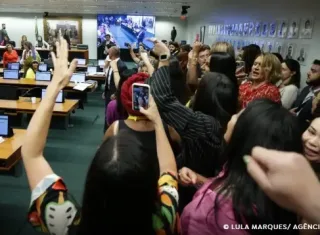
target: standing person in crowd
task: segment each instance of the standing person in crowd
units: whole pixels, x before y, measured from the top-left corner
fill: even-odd
[[[320,190],[319,181],[304,156],[296,153],[291,153],[267,149],[259,147],[255,147],[252,151],[251,156],[245,156],[244,160],[247,166],[248,172],[266,194],[275,202],[280,206],[296,213],[304,218],[310,223],[320,224],[320,204],[319,200],[320,196]]]
[[[174,26],[171,32],[171,41],[174,42],[175,42],[176,37],[177,35],[177,31],[175,27]]]
[[[43,155],[54,105],[59,92],[68,84],[77,64],[74,59],[68,69],[68,46],[66,41],[61,38],[57,46],[57,59],[54,55],[55,70],[52,81],[48,86],[46,94],[32,118],[28,127],[25,140],[21,150],[23,160],[32,194],[28,218],[29,222],[39,231],[59,235],[64,235],[69,233],[98,235],[103,231],[108,234],[118,235],[136,233],[144,235],[157,234],[178,234],[179,222],[177,214],[178,196],[177,170],[175,160],[163,127],[162,122],[155,103],[150,96],[150,107],[146,110],[142,108],[141,112],[150,120],[154,127],[156,139],[156,155],[150,156],[144,149],[144,144],[126,131],[120,131],[116,136],[104,141],[97,151],[88,172],[84,192],[82,209],[69,193],[66,185],[60,176],[55,174]],[[122,219],[126,210],[129,214],[138,210],[140,216],[133,216],[129,219]],[[128,201],[128,192],[133,193]]]
[[[22,35],[21,39],[21,43],[20,43],[22,51],[24,48],[24,43],[28,41],[27,36],[26,35]]]
[[[187,75],[187,83],[189,86],[192,92],[193,92],[197,89],[200,78],[202,77],[205,72],[209,71],[208,60],[209,60],[210,52],[210,48],[208,45],[204,45],[201,43],[196,41],[193,46],[193,48],[191,52],[189,52],[188,72]]]
[[[169,42],[169,47],[171,55],[172,56],[177,56],[180,50],[180,47],[178,43],[176,42]]]
[[[283,151],[290,151],[302,153],[303,149],[301,139],[301,131],[298,120],[279,104],[275,103],[268,99],[261,99],[251,102],[243,112],[234,116],[229,123],[227,132],[231,133],[226,137],[227,145],[225,153],[226,163],[222,171],[219,176],[213,179],[208,179],[188,169],[183,169],[178,173],[182,184],[202,186],[195,195],[193,201],[184,209],[181,219],[182,235],[190,235],[197,234],[206,235],[218,235],[223,234],[242,235],[269,234],[271,231],[251,230],[228,230],[227,233],[223,225],[234,226],[238,224],[252,228],[252,225],[273,224],[298,224],[298,216],[278,206],[268,198],[252,179],[246,170],[246,165],[243,161],[243,156],[250,154],[252,150],[255,146],[260,146],[277,149]],[[299,231],[292,228],[287,231],[281,231],[281,234],[299,234]]]
[[[185,45],[180,46],[180,52],[185,52],[189,53],[192,49],[190,45],[189,44],[185,44]]]
[[[6,50],[3,55],[3,67],[6,68],[7,68],[7,64],[10,63],[19,62],[19,60],[18,55],[16,50],[14,50],[12,45],[11,44],[7,44],[6,46]]]
[[[308,121],[312,120],[312,101],[313,99],[320,90],[320,60],[315,60],[312,65],[308,74],[307,82],[308,86],[307,86],[301,91],[296,100],[293,107],[295,107],[290,111],[293,113],[300,119],[305,129],[308,127]]]
[[[107,107],[112,98],[115,94],[116,90],[115,74],[119,75],[116,77],[120,78],[122,73],[127,69],[127,67],[125,63],[120,59],[120,50],[118,47],[114,46],[109,49],[109,58],[110,62],[112,61],[116,61],[116,63],[118,70],[113,70],[111,66],[110,66],[106,68],[106,75],[105,88],[104,92],[102,96],[105,101],[105,109],[107,109]],[[108,126],[107,122],[105,120],[104,132],[107,130]],[[117,80],[118,84],[119,80]]]
[[[37,38],[37,40],[35,44],[35,47],[48,49],[50,48],[49,44],[45,41],[43,40],[42,36],[39,35]]]
[[[288,59],[283,61],[282,66],[282,79],[280,82],[279,89],[280,87],[281,101],[282,105],[287,109],[291,109],[291,108],[297,97],[299,92],[301,75],[300,69],[300,65],[298,61],[292,59]]]
[[[243,109],[252,101],[259,98],[267,98],[279,103],[281,102],[281,98],[279,90],[274,84],[281,79],[281,65],[277,57],[269,53],[260,55],[256,58],[252,67],[252,73],[251,80],[244,83],[239,87],[239,97],[240,107]]]
[[[34,61],[38,61],[39,64],[41,62],[41,58],[39,54],[36,50],[32,43],[27,41],[27,42],[24,43],[24,49],[22,55],[21,61],[19,62],[23,65],[24,73],[25,74],[26,74],[28,69],[31,67]]]
[[[151,86],[151,90],[162,117],[166,123],[173,127],[178,132],[182,139],[182,154],[178,161],[179,167],[186,166],[196,171],[200,171],[204,175],[208,177],[214,177],[220,169],[219,161],[219,157],[223,148],[223,136],[228,122],[233,114],[235,114],[237,109],[238,87],[229,78],[222,74],[216,73],[209,73],[205,74],[199,85],[194,101],[193,109],[190,109],[181,104],[174,95],[171,88],[169,62],[170,52],[164,44],[155,40],[154,52],[160,55],[167,54],[168,60],[159,62],[159,68],[148,81]],[[195,190],[191,188],[184,188],[180,193],[180,204],[181,210],[192,198]]]
[[[106,34],[105,36],[105,40],[103,40],[98,49],[98,55],[99,59],[105,59],[106,57],[109,53],[109,49],[114,46],[116,46],[116,44],[115,43],[111,41],[111,36],[110,34]]]
[[[260,47],[259,46],[254,44],[247,45],[249,46],[244,47],[243,52],[242,59],[244,62],[244,68],[239,68],[237,71],[237,76],[238,80],[240,85],[248,80],[250,80],[252,74],[250,73],[253,71],[251,71],[255,60],[261,53]],[[238,76],[238,75],[242,74],[245,76]]]
[[[228,53],[235,58],[235,52],[234,48],[230,43],[226,42],[216,42],[218,43],[214,43],[211,48],[210,54],[211,54],[215,52],[226,52]]]

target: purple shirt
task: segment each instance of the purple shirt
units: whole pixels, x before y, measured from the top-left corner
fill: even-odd
[[[117,104],[116,100],[111,100],[113,101],[110,101],[107,107],[106,114],[107,123],[109,126],[115,121],[119,120],[123,120],[127,118],[127,115],[123,114],[120,114],[117,109]]]
[[[181,216],[181,225],[182,235],[193,235],[197,234],[206,235],[247,235],[248,233],[243,229],[239,229],[246,226],[242,225],[242,226],[235,221],[232,205],[232,201],[227,199],[220,202],[218,212],[215,211],[214,206],[217,193],[210,188],[214,179],[205,184],[198,190],[194,196],[192,201],[186,206]],[[223,225],[228,225],[230,229],[225,229]],[[231,229],[232,227],[237,229]],[[217,219],[215,214],[217,214]]]

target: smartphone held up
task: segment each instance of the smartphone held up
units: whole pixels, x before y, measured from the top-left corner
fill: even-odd
[[[142,107],[146,110],[149,106],[150,88],[150,86],[146,84],[136,83],[135,82],[132,86],[132,109],[136,111],[140,111],[140,107]]]

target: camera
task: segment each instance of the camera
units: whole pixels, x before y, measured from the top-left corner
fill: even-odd
[[[125,46],[129,48],[131,48],[131,44],[126,42],[127,43],[124,43]]]

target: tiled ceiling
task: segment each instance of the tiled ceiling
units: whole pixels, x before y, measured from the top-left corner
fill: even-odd
[[[197,8],[201,5],[212,0],[0,0],[0,12],[17,12],[21,13],[25,12],[32,13],[40,13],[47,12],[55,14],[59,13],[86,14],[97,14],[101,13],[114,14],[137,14],[144,15],[167,16],[179,16],[181,13],[181,7],[184,5],[188,5],[192,8],[188,10],[189,14],[195,13]]]

